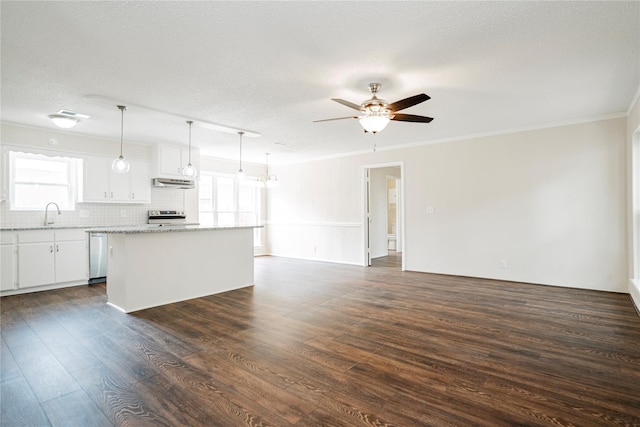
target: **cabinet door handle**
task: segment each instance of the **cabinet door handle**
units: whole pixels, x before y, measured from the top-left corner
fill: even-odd
[[[59,247],[56,243],[56,252],[59,252]]]
[[[135,199],[135,194],[133,191],[131,194],[131,198],[134,199]]]
[[[105,190],[104,194],[104,198],[107,199],[107,193]]]
[[[110,195],[111,198],[113,198],[113,192],[111,192]]]
[[[53,253],[53,245],[50,245],[50,253]]]

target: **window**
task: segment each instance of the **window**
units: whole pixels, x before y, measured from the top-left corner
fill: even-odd
[[[201,173],[199,187],[199,213],[200,223],[204,225],[215,226],[260,225],[260,188],[256,185],[257,181],[247,178],[239,181],[234,175],[212,174]],[[254,230],[254,246],[261,246],[261,234],[259,229]]]
[[[41,154],[26,153],[9,151],[10,175],[9,183],[10,195],[10,205],[12,210],[41,210],[50,202],[56,202],[61,210],[74,210],[77,197],[78,181],[82,165],[82,159],[63,157],[52,157]]]

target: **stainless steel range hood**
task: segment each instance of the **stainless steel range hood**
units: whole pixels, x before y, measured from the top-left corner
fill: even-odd
[[[195,188],[195,181],[187,179],[165,178],[155,178],[151,181],[153,182],[153,186],[158,187],[170,188],[185,189],[191,189]]]

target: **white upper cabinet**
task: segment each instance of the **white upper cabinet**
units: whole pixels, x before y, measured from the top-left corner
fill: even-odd
[[[84,161],[83,190],[83,201],[109,201],[110,197],[110,173],[111,169],[108,157],[87,156]]]
[[[182,169],[189,163],[189,148],[176,145],[167,145],[159,144],[154,147],[154,173],[153,178],[185,178],[182,174]],[[191,151],[191,164],[199,170],[199,160],[200,154],[198,149],[192,146]]]
[[[130,198],[132,202],[150,203],[151,199],[151,183],[149,171],[149,166],[148,162],[139,161],[135,160],[131,160],[131,167],[129,173],[131,175]]]
[[[83,202],[131,203],[150,203],[151,195],[150,185],[149,166],[147,162],[136,160],[129,160],[132,168],[125,174],[114,173],[111,168],[112,158],[100,156],[88,156],[85,158],[84,169]]]

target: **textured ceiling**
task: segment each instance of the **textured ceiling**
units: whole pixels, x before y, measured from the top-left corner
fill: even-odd
[[[85,95],[100,95],[151,109],[130,108],[125,114],[125,140],[146,143],[167,142],[187,144],[187,119],[203,120],[261,133],[260,138],[245,138],[243,152],[247,161],[263,162],[267,151],[273,164],[361,151],[404,145],[595,118],[626,112],[640,83],[640,2],[219,2],[197,1],[129,2],[105,1],[59,2],[1,1],[1,114],[4,122],[54,129],[47,116],[62,108],[91,115],[68,132],[118,139],[120,114],[114,104],[86,101]],[[353,115],[354,111],[329,99],[342,98],[358,104],[369,97],[367,86],[371,81],[383,83],[379,96],[391,102],[425,91],[432,99],[402,112],[435,117],[431,124],[393,122],[379,135],[364,134],[356,119],[312,124],[313,120]],[[239,136],[194,126],[193,143],[209,156],[237,159]]]

